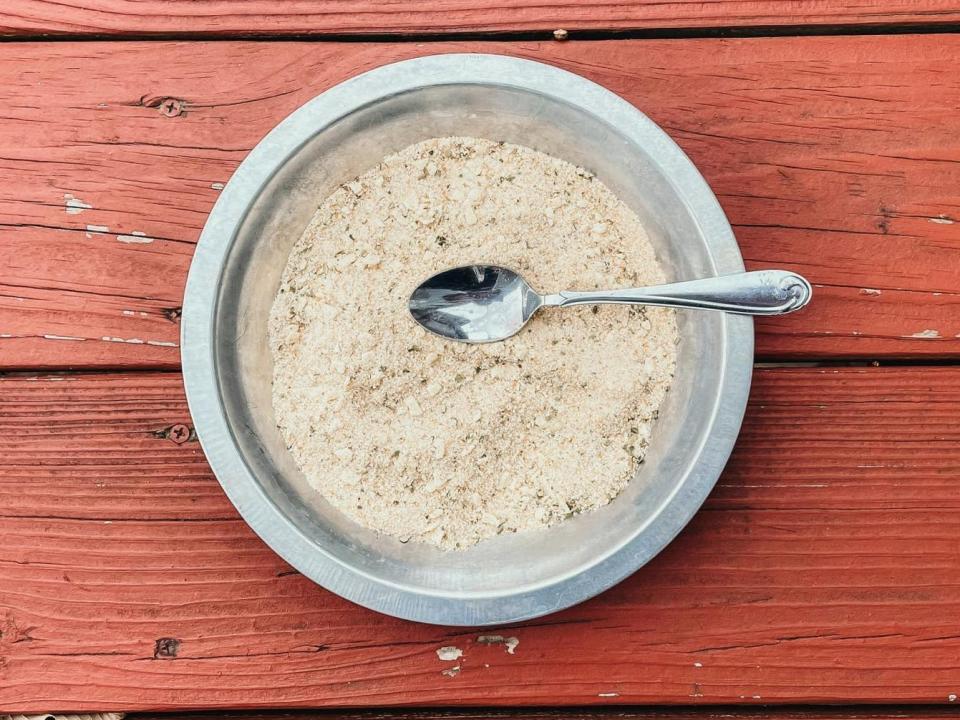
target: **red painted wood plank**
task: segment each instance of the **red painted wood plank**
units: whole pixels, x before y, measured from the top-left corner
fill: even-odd
[[[960,37],[927,35],[662,41],[388,44],[268,43],[14,43],[0,46],[0,82],[15,100],[5,106],[0,145],[0,368],[177,366],[177,325],[166,318],[179,305],[192,247],[223,183],[260,137],[289,112],[335,82],[382,63],[429,52],[474,51],[510,53],[554,63],[590,77],[628,98],[667,129],[701,168],[731,218],[750,267],[778,265],[802,270],[817,286],[817,300],[800,315],[758,322],[758,353],[764,358],[959,356],[960,350],[960,120],[955,109],[960,105]]]
[[[162,373],[0,378],[0,620],[0,706],[9,711],[259,708],[425,704],[530,705],[670,703],[913,702],[949,704],[960,691],[960,499],[955,491],[960,474],[960,368],[862,369],[759,369],[745,425],[731,464],[707,504],[679,539],[637,575],[598,598],[558,615],[485,633],[401,622],[352,606],[292,572],[239,520],[212,477],[195,442],[178,445],[164,438],[163,429],[188,418],[178,375]],[[451,644],[464,650],[460,673],[450,676],[435,650]],[[476,639],[494,631],[518,637],[515,655]]]
[[[724,0],[705,2],[685,0],[619,2],[558,0],[547,3],[524,0],[505,5],[454,0],[425,4],[409,0],[384,4],[367,0],[301,0],[279,3],[262,0],[107,0],[8,0],[0,15],[0,34],[15,35],[59,34],[128,35],[177,33],[218,36],[295,34],[300,35],[532,31],[616,29],[753,27],[803,25],[869,25],[950,23],[960,21],[960,5],[954,0]]]

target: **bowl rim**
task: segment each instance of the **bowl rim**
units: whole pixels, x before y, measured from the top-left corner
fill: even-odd
[[[331,87],[290,114],[263,138],[239,166],[219,196],[201,233],[187,278],[181,321],[181,352],[184,386],[196,432],[209,464],[231,502],[255,533],[286,561],[319,585],[360,605],[396,617],[434,624],[478,626],[508,623],[533,618],[577,604],[613,586],[648,562],[682,530],[709,494],[726,463],[740,429],[752,378],[754,336],[752,318],[724,315],[722,327],[721,381],[706,433],[694,463],[656,513],[632,539],[580,573],[518,593],[466,598],[401,587],[350,567],[308,538],[266,495],[243,458],[231,431],[221,399],[215,356],[216,307],[222,271],[236,233],[257,196],[281,166],[317,132],[362,107],[397,94],[436,85],[467,84],[492,85],[533,92],[588,110],[654,156],[700,227],[717,275],[743,271],[744,267],[737,242],[719,202],[690,159],[662,129],[626,100],[592,81],[552,65],[506,55],[453,53],[423,56],[380,66]]]

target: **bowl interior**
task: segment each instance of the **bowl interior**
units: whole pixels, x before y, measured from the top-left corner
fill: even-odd
[[[679,312],[680,342],[676,379],[657,422],[648,458],[626,490],[608,506],[544,531],[499,537],[462,552],[447,552],[378,535],[348,520],[307,485],[277,431],[271,404],[272,359],[266,342],[268,313],[289,253],[321,201],[333,188],[372,167],[385,155],[432,136],[465,135],[525,145],[590,169],[641,216],[670,279],[715,275],[714,261],[694,218],[650,148],[637,146],[589,111],[531,91],[495,85],[453,84],[434,86],[394,95],[358,110],[316,133],[285,163],[259,195],[236,233],[225,265],[216,309],[215,360],[220,393],[230,427],[244,460],[266,494],[306,539],[345,565],[378,580],[378,585],[455,598],[490,598],[543,587],[572,576],[610,555],[642,531],[665,507],[672,495],[680,490],[707,433],[722,381],[724,319],[720,313]]]

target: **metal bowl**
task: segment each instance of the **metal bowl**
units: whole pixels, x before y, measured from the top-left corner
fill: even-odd
[[[321,94],[284,120],[256,146],[224,189],[203,230],[189,274],[182,318],[183,370],[190,410],[204,451],[223,488],[250,526],[285,560],[322,586],[359,604],[394,616],[431,623],[478,626],[524,620],[568,607],[605,590],[643,566],[683,528],[714,486],[739,432],[751,377],[753,346],[752,320],[718,313],[678,311],[681,340],[675,380],[656,425],[647,459],[627,489],[607,506],[543,531],[500,536],[462,552],[449,552],[376,534],[347,519],[307,485],[277,431],[271,404],[272,361],[266,340],[268,314],[289,252],[319,204],[333,189],[376,164],[383,156],[431,136],[466,135],[526,145],[590,169],[636,212],[646,225],[670,280],[743,271],[739,248],[718,202],[692,163],[663,131],[623,99],[586,79],[548,65],[504,56],[452,54],[403,61],[359,75]]]

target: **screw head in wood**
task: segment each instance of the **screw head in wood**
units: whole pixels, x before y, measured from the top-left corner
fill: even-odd
[[[175,424],[168,430],[168,436],[170,440],[177,444],[184,444],[190,439],[191,431],[187,425],[183,424]]]

